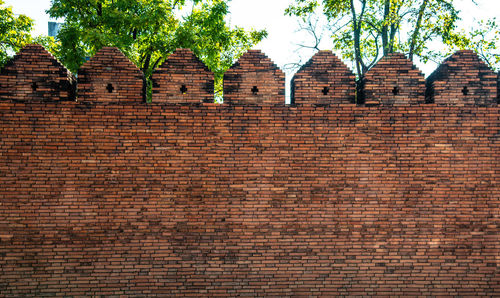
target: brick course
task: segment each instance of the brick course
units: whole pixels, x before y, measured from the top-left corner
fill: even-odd
[[[499,174],[500,146],[500,107],[495,103],[475,105],[475,100],[429,104],[410,102],[372,106],[345,104],[343,100],[325,105],[283,105],[279,94],[271,104],[257,104],[250,95],[248,104],[217,104],[200,102],[151,104],[135,100],[123,104],[82,99],[74,101],[0,100],[0,293],[1,297],[50,296],[281,296],[483,296],[500,296],[499,254],[500,202]]]

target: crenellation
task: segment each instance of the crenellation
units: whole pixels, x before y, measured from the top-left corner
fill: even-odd
[[[425,82],[422,74],[404,54],[394,53],[385,56],[356,83],[352,71],[330,51],[320,51],[299,69],[291,80],[291,105],[324,105],[335,104],[396,105],[436,103],[445,104],[469,104],[490,105],[500,101],[500,79],[474,52],[462,50],[447,58]],[[78,73],[78,85],[73,75],[40,45],[27,45],[0,71],[0,98],[14,100],[71,100],[105,102],[146,102],[146,85],[144,75],[118,48],[105,47],[81,67]],[[191,104],[214,103],[214,74],[188,49],[177,49],[152,75],[152,103]],[[224,104],[237,105],[283,105],[285,92],[284,73],[260,50],[248,50],[224,75]],[[78,88],[78,99],[74,94]]]
[[[457,103],[471,102],[479,104],[490,104],[496,102],[497,94],[496,79],[497,75],[492,71],[486,63],[481,60],[477,54],[470,50],[460,50],[449,57],[426,79],[426,98],[427,102],[440,103],[440,102]]]

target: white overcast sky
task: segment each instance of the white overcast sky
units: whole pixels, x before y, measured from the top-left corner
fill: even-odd
[[[303,52],[297,53],[297,44],[304,38],[303,34],[297,33],[297,20],[292,17],[284,16],[284,11],[293,0],[232,0],[230,3],[230,9],[231,13],[229,17],[230,24],[239,26],[249,29],[267,29],[269,37],[254,47],[262,50],[279,66],[283,68],[285,64],[299,61],[301,57],[306,59],[312,54]],[[12,6],[15,14],[24,14],[34,19],[36,23],[35,35],[47,34],[49,17],[45,12],[50,6],[50,0],[5,0],[5,5]],[[474,5],[471,0],[455,0],[456,6],[462,10],[463,25],[467,27],[473,26],[478,18],[485,19],[500,16],[500,0],[474,0],[478,5]],[[427,76],[433,71],[436,65],[432,64],[424,65],[417,65]],[[329,49],[329,45],[326,42],[322,45],[325,49]]]

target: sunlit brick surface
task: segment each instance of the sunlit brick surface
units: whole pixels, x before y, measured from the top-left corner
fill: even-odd
[[[98,101],[80,96],[77,101],[60,101],[60,97],[35,99],[21,102],[7,98],[0,99],[0,297],[53,296],[259,296],[451,296],[500,296],[499,258],[500,198],[500,107],[494,102],[460,101],[456,98],[431,104],[409,100],[395,104],[363,105],[344,103],[284,105],[280,94],[269,93],[260,98],[240,96],[226,104],[201,103],[197,100],[175,103],[147,104],[135,96],[128,101]]]

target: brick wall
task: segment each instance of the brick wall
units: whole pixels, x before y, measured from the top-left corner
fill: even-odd
[[[497,103],[475,105],[475,100],[458,102],[385,104],[374,106],[347,104],[342,100],[325,105],[244,104],[182,103],[150,104],[138,101],[118,103],[86,100],[58,101],[48,102],[42,99],[24,102],[6,99],[0,102],[0,296],[257,296],[410,295],[499,296],[500,292],[499,197],[500,109]]]
[[[497,76],[497,103],[500,103],[500,73],[498,73]]]

